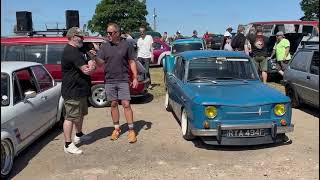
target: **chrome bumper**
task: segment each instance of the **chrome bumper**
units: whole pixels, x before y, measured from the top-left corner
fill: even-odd
[[[287,133],[295,131],[294,130],[294,124],[292,124],[288,126],[278,126],[274,123],[272,124],[259,124],[241,125],[222,125],[217,127],[219,128],[215,129],[199,129],[191,128],[191,131],[194,136],[217,136],[221,134],[221,130],[236,129],[259,129],[266,128],[264,129],[271,128],[272,135]]]

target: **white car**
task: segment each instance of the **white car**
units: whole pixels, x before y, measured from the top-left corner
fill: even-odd
[[[1,178],[7,177],[12,169],[14,157],[54,125],[61,120],[63,103],[63,99],[61,96],[61,83],[57,84],[50,74],[42,64],[30,62],[12,62],[1,62]]]

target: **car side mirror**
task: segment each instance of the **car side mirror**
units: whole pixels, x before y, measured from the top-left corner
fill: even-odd
[[[36,93],[37,92],[31,90],[27,91],[24,93],[25,97],[24,101],[26,102],[28,99],[36,97]]]

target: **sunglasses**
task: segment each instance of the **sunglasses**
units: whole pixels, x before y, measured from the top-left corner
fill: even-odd
[[[116,31],[112,32],[107,32],[107,34],[111,36],[112,35],[116,33]]]

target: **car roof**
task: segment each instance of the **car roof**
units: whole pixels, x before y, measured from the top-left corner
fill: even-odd
[[[202,39],[198,38],[188,38],[184,39],[178,39],[174,41],[173,40],[173,44],[183,43],[198,42],[202,43]]]
[[[316,25],[320,22],[318,21],[307,21],[295,20],[289,21],[291,20],[287,20],[283,21],[268,21],[252,22],[248,24],[309,24]]]
[[[215,50],[194,50],[192,51],[187,51],[179,53],[178,55],[183,57],[186,60],[191,60],[195,58],[208,57],[229,57],[246,58],[251,58],[244,53],[242,52],[233,51]]]
[[[32,66],[41,65],[43,64],[33,62],[21,61],[1,61],[1,72],[4,72],[10,74],[15,71],[19,69],[21,69]]]
[[[11,36],[7,37],[1,37],[1,44],[17,44],[15,43],[24,44],[35,44],[50,43],[54,44],[55,43],[67,43],[68,41],[69,40],[65,37],[59,36],[50,36],[46,37],[36,36],[31,37],[29,36]],[[84,42],[102,42],[105,40],[101,37],[89,37],[85,36],[84,38]]]

